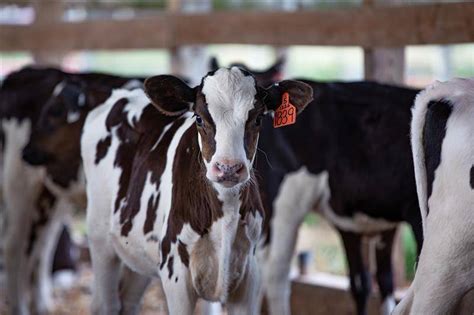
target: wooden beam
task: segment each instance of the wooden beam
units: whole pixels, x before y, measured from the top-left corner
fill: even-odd
[[[322,315],[345,314],[355,314],[355,303],[349,289],[349,282],[347,277],[336,276],[323,273],[319,273],[297,278],[292,280],[291,303],[291,310],[293,314],[306,315]],[[378,292],[373,292],[370,296],[368,300],[367,310],[369,315],[374,315],[379,314],[381,302]],[[405,293],[405,291],[395,291],[395,300],[399,300]]]
[[[216,12],[201,14],[164,13],[151,17],[123,21],[117,20],[101,20],[76,23],[52,23],[36,26],[0,25],[0,51],[31,50],[129,49],[152,48],[169,48],[183,45],[239,43],[244,44],[293,45],[353,45],[365,47],[386,47],[427,44],[446,44],[474,42],[474,3],[447,3],[443,4],[409,5],[384,7],[366,7],[331,10],[287,12]]]

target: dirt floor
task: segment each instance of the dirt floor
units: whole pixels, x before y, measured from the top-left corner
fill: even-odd
[[[345,270],[345,262],[339,237],[329,225],[325,221],[317,219],[317,222],[310,222],[310,224],[304,224],[300,230],[297,246],[297,253],[304,251],[310,251],[312,259],[309,269],[310,272],[317,271],[331,272],[337,274],[344,274]],[[52,315],[83,315],[90,314],[91,292],[91,287],[93,276],[89,264],[83,263],[80,267],[77,276],[73,282],[72,287],[65,289],[55,288],[55,309]],[[145,295],[141,315],[157,315],[166,314],[166,305],[162,291],[157,281],[154,281],[148,289]],[[6,308],[4,280],[0,279],[0,315],[7,314]]]
[[[76,280],[71,288],[63,289],[55,288],[54,293],[55,307],[51,315],[86,315],[90,314],[91,294],[91,285],[93,276],[91,271],[90,266],[83,264],[79,269]],[[157,281],[154,281],[147,290],[144,300],[142,310],[140,314],[145,315],[163,315],[167,314],[166,309],[166,305],[162,291]],[[7,307],[5,299],[5,288],[3,285],[0,289],[0,315],[7,315]]]

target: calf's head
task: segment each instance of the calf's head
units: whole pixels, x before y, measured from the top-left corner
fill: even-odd
[[[285,58],[278,58],[273,65],[266,69],[262,70],[257,70],[249,68],[248,66],[242,63],[233,63],[229,66],[231,67],[235,66],[240,68],[251,73],[256,80],[259,85],[263,87],[267,87],[271,85],[276,82],[280,81],[283,76],[283,69],[285,62]],[[211,70],[216,70],[220,67],[217,58],[212,57],[210,61],[210,66],[209,64]]]
[[[46,165],[56,161],[75,156],[79,157],[79,152],[80,148],[79,143],[81,130],[88,111],[105,100],[110,95],[111,89],[88,87],[80,80],[69,79],[61,82],[56,86],[50,98],[42,108],[37,123],[34,125],[29,142],[23,151],[23,159],[31,165]]]
[[[226,188],[234,187],[249,180],[252,165],[256,150],[262,116],[273,111],[281,104],[283,93],[287,92],[290,96],[290,101],[297,109],[297,113],[301,112],[312,99],[312,88],[304,83],[296,81],[286,80],[265,89],[258,86],[253,76],[246,71],[236,67],[230,69],[222,68],[210,73],[204,78],[199,86],[192,88],[180,80],[172,76],[163,75],[150,78],[145,82],[145,90],[155,107],[166,115],[177,116],[189,111],[193,112],[198,133],[198,141],[208,180]]]

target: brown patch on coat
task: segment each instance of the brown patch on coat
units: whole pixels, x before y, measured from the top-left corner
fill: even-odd
[[[165,125],[161,128],[157,128],[153,132],[141,134],[139,141],[140,145],[128,143],[121,143],[119,148],[124,148],[122,152],[126,150],[125,148],[133,146],[134,150],[125,154],[134,154],[133,162],[128,172],[134,171],[123,181],[128,184],[124,187],[125,195],[118,195],[116,200],[126,200],[123,207],[120,210],[120,222],[122,225],[121,236],[127,236],[133,226],[133,220],[140,210],[141,206],[141,198],[145,186],[148,173],[152,173],[151,180],[151,184],[159,185],[161,176],[166,165],[166,159],[167,151],[175,133],[184,122],[183,117],[174,121],[172,125],[162,138],[159,145],[153,151],[149,152],[159,138]],[[156,218],[148,217],[148,214],[156,216],[158,201],[147,209],[147,213],[148,225],[153,224]],[[156,112],[158,111],[150,105],[144,110],[145,116],[147,108]],[[130,161],[130,159],[123,160],[119,158],[119,161]],[[122,189],[122,183],[120,183],[120,189]],[[134,184],[128,186],[129,182]]]
[[[196,114],[200,116],[203,122],[201,127],[197,125],[197,129],[201,137],[202,144],[201,153],[202,157],[209,163],[216,150],[215,136],[216,132],[216,127],[214,122],[208,110],[208,105],[206,100],[205,95],[199,92],[197,96],[195,105],[193,109]]]
[[[173,270],[174,264],[173,266],[174,260],[174,256],[172,256],[168,259],[168,263],[167,265],[168,267],[168,271],[169,273],[168,276],[170,280],[173,274]]]
[[[110,133],[114,126],[119,142],[114,161],[114,166],[122,171],[119,177],[119,187],[114,206],[114,212],[120,211],[121,236],[128,236],[133,226],[133,220],[140,210],[141,206],[141,198],[146,182],[148,173],[152,173],[151,180],[152,184],[158,185],[166,163],[166,153],[175,132],[184,122],[183,118],[172,118],[163,116],[150,104],[145,107],[141,116],[130,124],[127,117],[128,113],[125,109],[129,99],[121,98],[114,104],[106,119],[106,128]],[[149,200],[146,220],[143,228],[145,233],[152,231],[156,216],[158,197],[155,201]],[[164,127],[173,121],[173,124],[162,138],[158,146],[151,150],[163,131]]]
[[[178,246],[178,253],[181,259],[181,261],[187,268],[189,265],[189,254],[187,250],[186,244],[185,244],[180,240],[179,239]]]
[[[177,148],[173,168],[173,179],[180,181],[174,182],[171,201],[172,207],[168,217],[168,227],[162,242],[161,250],[162,254],[162,263],[159,269],[162,269],[173,244],[177,242],[177,237],[181,231],[184,224],[189,223],[192,229],[201,236],[207,234],[213,222],[222,217],[222,202],[218,200],[217,195],[214,189],[208,181],[205,175],[205,167],[202,162],[200,155],[200,151],[197,139],[197,130],[195,126],[191,126],[184,134]]]
[[[208,300],[218,300],[219,297],[216,291],[217,287],[218,269],[218,258],[212,243],[207,234],[196,242],[191,253],[189,270],[190,268],[192,284],[198,296]]]
[[[246,155],[247,159],[251,161],[255,155],[257,147],[258,137],[260,132],[261,126],[261,121],[263,118],[264,106],[260,99],[261,98],[256,97],[255,108],[249,111],[248,117],[245,128],[244,137],[244,143]]]
[[[241,203],[241,207],[240,212],[241,218],[245,218],[247,213],[251,213],[255,216],[256,212],[260,213],[263,220],[265,217],[265,213],[262,201],[259,192],[259,188],[253,171],[252,169],[251,175],[251,179],[249,180],[249,184],[245,186],[241,193],[241,198],[240,196]]]
[[[100,163],[100,162],[107,154],[111,144],[111,137],[110,135],[105,138],[100,140],[97,144],[96,151],[95,163],[96,165]]]
[[[159,203],[160,195],[158,194],[155,199],[153,195],[149,197],[149,199],[147,207],[147,212],[145,221],[143,229],[144,234],[146,234],[152,231],[154,226],[155,221],[157,216],[156,212]]]

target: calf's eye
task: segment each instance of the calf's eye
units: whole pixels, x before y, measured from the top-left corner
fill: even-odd
[[[57,107],[52,107],[49,112],[50,116],[57,118],[58,117],[62,116],[63,112],[63,108],[61,107],[55,106]]]
[[[201,127],[203,125],[203,121],[201,117],[199,115],[195,114],[194,117],[195,115],[196,124]]]

